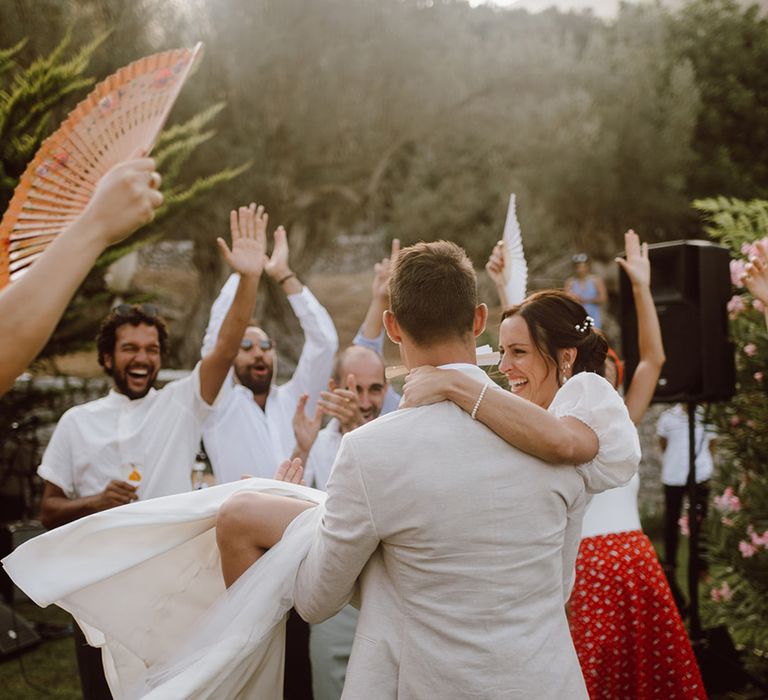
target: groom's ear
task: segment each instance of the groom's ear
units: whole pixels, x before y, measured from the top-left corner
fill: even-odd
[[[474,315],[473,326],[473,331],[474,337],[479,337],[485,329],[488,316],[488,308],[486,304],[482,303],[476,307]]]
[[[402,341],[402,334],[400,330],[399,325],[393,313],[389,310],[385,310],[383,316],[383,323],[388,336],[392,342],[399,345]]]

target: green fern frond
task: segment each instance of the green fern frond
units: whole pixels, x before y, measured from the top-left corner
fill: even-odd
[[[175,191],[165,194],[165,200],[163,205],[157,212],[157,220],[161,219],[168,214],[170,209],[175,208],[192,200],[196,197],[210,190],[218,185],[232,180],[242,174],[252,166],[252,160],[233,168],[227,168],[212,175],[199,178],[187,188],[179,191]]]
[[[225,108],[225,102],[219,102],[207,109],[195,115],[186,122],[170,127],[162,132],[155,145],[155,149],[161,149],[168,144],[178,139],[181,139],[200,132],[205,127]]]

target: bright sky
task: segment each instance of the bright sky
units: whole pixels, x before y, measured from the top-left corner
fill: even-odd
[[[553,6],[563,11],[573,10],[582,11],[589,9],[597,16],[609,19],[616,17],[618,12],[619,0],[469,0],[469,4],[474,7],[483,4],[494,5],[502,7],[513,7],[523,8],[533,13],[541,11]]]

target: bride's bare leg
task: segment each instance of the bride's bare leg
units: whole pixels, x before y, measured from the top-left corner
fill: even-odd
[[[227,499],[219,510],[216,522],[216,538],[221,557],[222,573],[227,589],[256,561],[272,546],[280,540],[286,528],[299,513],[317,504],[303,500],[267,494],[241,492]]]

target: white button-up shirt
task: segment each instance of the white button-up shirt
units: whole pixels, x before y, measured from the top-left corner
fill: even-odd
[[[204,442],[217,482],[222,483],[238,480],[244,474],[271,479],[280,463],[291,456],[295,443],[292,421],[299,397],[305,393],[310,394],[306,412],[311,414],[321,391],[327,387],[338,343],[336,329],[328,313],[305,285],[301,292],[287,297],[300,323],[305,340],[300,358],[292,378],[282,386],[271,385],[264,411],[257,404],[250,389],[234,383],[234,372],[230,371],[218,401],[216,409],[204,427]],[[202,350],[204,355],[214,346],[222,322],[233,300],[239,277],[235,274],[230,277],[213,306]]]
[[[180,493],[191,489],[191,471],[200,442],[202,424],[213,410],[200,396],[199,363],[188,377],[170,383],[160,390],[152,389],[144,398],[132,400],[112,389],[106,397],[71,408],[60,418],[38,469],[39,476],[62,489],[68,498],[91,496],[101,492],[111,480],[126,480],[134,468],[142,477],[138,485],[139,498],[144,499]]]
[[[663,453],[661,481],[666,486],[684,486],[687,482],[689,467],[689,429],[687,412],[678,404],[662,413],[657,424],[657,436],[667,439],[667,446]],[[716,433],[703,423],[701,411],[697,411],[695,418],[695,454],[696,482],[700,483],[711,478],[713,471],[713,460],[709,444],[717,437]]]

